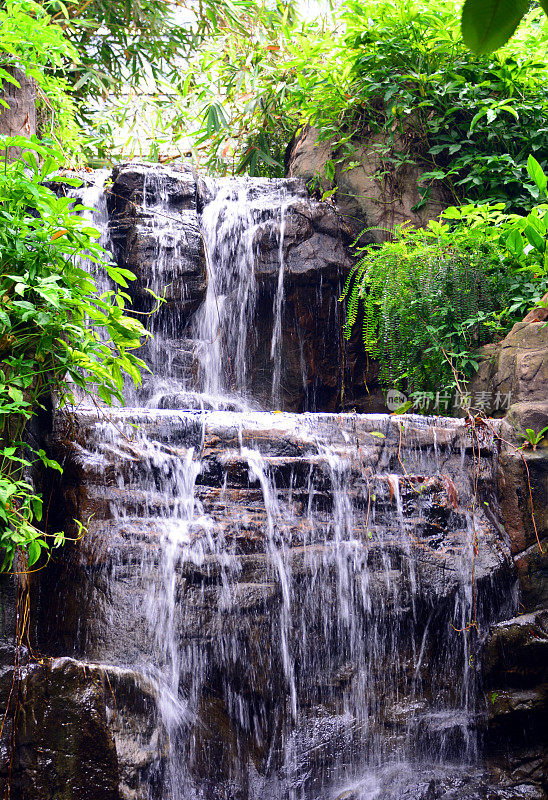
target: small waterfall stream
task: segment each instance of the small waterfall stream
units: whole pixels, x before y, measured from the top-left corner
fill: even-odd
[[[71,457],[88,479],[79,507],[93,509],[83,558],[101,565],[86,591],[75,656],[135,670],[155,686],[158,734],[148,766],[136,770],[125,796],[142,800],[336,800],[431,800],[433,784],[461,788],[478,762],[476,657],[482,626],[513,606],[508,558],[474,493],[471,464],[487,486],[496,454],[487,438],[476,453],[463,422],[455,420],[326,413],[274,413],[257,410],[249,357],[252,338],[262,337],[269,371],[260,377],[275,408],[283,403],[282,339],[288,275],[287,246],[296,214],[308,213],[306,191],[292,181],[241,180],[203,181],[200,218],[207,274],[206,294],[182,323],[165,314],[152,323],[157,338],[149,354],[156,376],[129,408],[104,412],[106,419],[83,407],[71,413],[77,434]],[[175,222],[172,197],[164,171],[149,169],[143,188],[144,230],[154,243],[153,267],[148,286],[159,294],[185,258],[185,210]],[[254,330],[260,291],[256,267],[265,237],[272,243],[269,329]],[[193,366],[178,372],[181,351]]]

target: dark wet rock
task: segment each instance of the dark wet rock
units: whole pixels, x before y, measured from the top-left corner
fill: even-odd
[[[495,775],[477,770],[463,770],[456,767],[452,768],[444,764],[421,765],[410,763],[383,766],[377,773],[356,782],[354,786],[335,795],[336,800],[373,800],[377,798],[384,800],[545,800],[546,795],[541,788],[533,783],[513,781],[506,779],[498,779]]]
[[[160,362],[164,373],[188,387],[196,384],[198,373],[196,350],[204,345],[189,338],[188,321],[205,297],[208,280],[200,215],[206,203],[214,197],[213,184],[195,177],[189,168],[175,169],[146,164],[130,163],[113,168],[113,182],[108,191],[109,232],[117,264],[132,271],[138,279],[128,287],[137,311],[148,311],[155,305],[148,289],[164,297],[165,301],[151,322],[153,330],[160,330],[166,358],[160,358],[151,342],[139,353],[158,370]],[[290,199],[284,219],[284,296],[281,337],[281,407],[288,410],[333,410],[341,405],[342,365],[346,363],[341,333],[342,305],[337,301],[353,261],[349,251],[350,237],[348,228],[332,205],[310,200],[303,180],[278,181]],[[265,407],[271,406],[273,308],[280,266],[280,221],[262,211],[260,201],[254,212],[257,222],[253,246],[258,293],[254,313],[250,315],[247,356],[249,381],[248,392]],[[271,191],[269,181],[257,183],[255,195]],[[184,407],[193,407],[191,397],[178,396]],[[253,202],[253,184],[246,184],[249,202]],[[357,396],[368,393],[361,386]],[[163,403],[159,392],[154,402]]]
[[[41,797],[62,800],[119,800],[118,781],[118,764],[114,741],[108,725],[106,713],[106,688],[104,678],[95,670],[86,671],[85,667],[69,659],[61,659],[30,666],[23,682],[17,727],[16,760],[14,767],[12,797],[17,800],[34,800]]]
[[[180,622],[181,636],[210,645],[229,631],[248,641],[269,641],[271,621],[276,622],[282,589],[279,571],[267,553],[268,520],[263,493],[237,443],[261,448],[265,465],[277,486],[283,517],[275,520],[288,545],[282,562],[297,586],[318,586],[317,609],[334,601],[340,568],[353,565],[356,597],[365,596],[373,618],[381,608],[386,615],[409,620],[414,613],[424,620],[452,606],[467,564],[462,548],[469,525],[460,505],[469,492],[466,471],[462,472],[460,442],[466,448],[467,434],[464,425],[429,427],[417,418],[409,418],[400,452],[407,474],[402,474],[398,454],[400,443],[399,422],[385,418],[326,416],[313,421],[288,415],[246,415],[247,427],[237,413],[213,412],[195,419],[197,428],[175,412],[144,413],[140,421],[149,435],[155,437],[168,470],[192,447],[201,447],[202,470],[197,478],[196,497],[210,521],[207,535],[224,542],[226,553],[182,562],[177,590],[187,612]],[[58,444],[64,453],[64,493],[67,518],[91,519],[86,535],[74,550],[65,575],[60,575],[62,604],[49,614],[50,645],[96,660],[132,663],[151,646],[141,592],[144,575],[152,592],[165,528],[161,517],[170,511],[170,499],[144,486],[151,476],[146,462],[151,452],[140,435],[130,430],[139,417],[125,414],[110,429],[94,415],[81,412],[72,421],[72,442],[60,426]],[[514,573],[506,547],[479,508],[476,523],[478,550],[474,565],[478,595],[478,614],[490,614],[493,595],[506,585],[510,602]],[[326,436],[348,463],[347,491],[355,509],[353,542],[335,547],[329,523],[334,501],[330,465],[314,440]],[[268,658],[275,660],[269,643],[257,659],[268,670]],[[197,524],[190,527],[189,535],[199,544],[205,532]],[[338,685],[339,678],[325,675],[318,679],[321,685]],[[490,455],[486,448],[482,469],[486,469]],[[357,458],[354,442],[360,442],[361,458]],[[397,513],[396,494],[401,498],[401,514]],[[87,449],[95,436],[95,454]],[[385,439],[375,436],[383,426]],[[114,513],[129,516],[115,520]]]
[[[167,168],[147,163],[129,162],[131,163],[117,165],[113,168],[112,177],[113,183],[109,193],[109,200],[115,213],[129,216],[138,206],[149,205],[157,205],[160,192],[167,201],[176,208],[190,210],[196,210],[196,181],[192,168],[186,164],[181,168]],[[160,174],[162,178],[161,183],[156,179]]]
[[[531,689],[515,690],[502,689],[492,693],[489,708],[490,725],[503,722],[512,725],[521,724],[534,725],[536,716],[539,722],[545,719],[548,708],[548,685],[538,686]]]
[[[526,609],[548,608],[548,539],[542,539],[540,544],[536,542],[518,555],[514,559],[516,565],[522,601]]]
[[[310,291],[319,276],[324,281],[337,281],[348,272],[353,263],[344,246],[350,242],[343,224],[335,208],[325,203],[318,203],[311,201],[302,201],[288,207],[284,215],[284,267],[293,282],[304,284]],[[281,222],[267,224],[259,228],[255,240],[258,253],[257,274],[259,278],[278,277],[280,263],[279,244]]]
[[[499,682],[516,686],[525,686],[548,682],[548,611],[538,611],[516,617],[497,624],[491,629],[488,640],[484,648],[483,672],[488,685],[495,685]]]
[[[147,678],[134,670],[111,667],[101,667],[106,677],[109,691],[106,696],[106,707],[108,724],[115,743],[118,763],[120,800],[156,800],[158,778],[161,773],[168,746],[166,734],[158,719],[157,708],[157,687]]]
[[[239,414],[234,412],[112,411],[107,418],[82,410],[58,422],[53,448],[64,460],[63,491],[66,517],[91,518],[86,536],[43,578],[42,650],[128,666],[122,670],[100,668],[112,685],[116,708],[106,678],[94,678],[107,725],[103,739],[115,743],[119,796],[125,800],[145,800],[144,785],[161,788],[167,742],[156,717],[154,688],[145,689],[129,666],[154,655],[154,640],[147,600],[160,590],[165,521],[176,512],[175,499],[161,490],[168,475],[174,476],[192,447],[202,463],[194,492],[199,513],[186,530],[191,548],[176,566],[175,592],[178,599],[177,636],[184,653],[180,692],[197,691],[195,717],[178,746],[188,768],[188,778],[214,797],[234,785],[233,798],[248,796],[250,775],[268,768],[307,793],[325,791],[332,761],[343,751],[349,770],[366,763],[369,737],[382,737],[389,751],[413,742],[413,754],[422,764],[433,753],[458,762],[479,724],[490,747],[489,730],[502,732],[508,754],[526,746],[506,733],[519,720],[533,720],[531,731],[540,725],[545,701],[543,669],[544,616],[515,618],[515,566],[503,526],[497,522],[496,479],[505,455],[487,435],[477,442],[461,421],[346,415]],[[383,798],[504,800],[541,797],[539,770],[508,766],[497,754],[490,757],[499,778],[430,773],[422,779],[380,775]],[[462,581],[473,568],[476,618],[482,635],[487,621],[500,620],[487,639],[483,672],[487,700],[479,718],[458,713],[451,705],[457,673],[464,668],[465,642],[478,643],[474,633],[463,633],[468,621],[460,604]],[[292,608],[307,620],[289,628],[287,643],[299,664],[296,687],[303,729],[288,728],[287,683],[280,644],[285,574],[290,577]],[[333,645],[341,634],[337,617],[325,617],[324,609],[340,607],[341,584],[351,574],[345,590],[359,622],[363,654],[353,658]],[[259,449],[265,474],[276,488],[275,528],[285,543],[278,562],[273,558],[263,489],[246,453]],[[348,500],[352,508],[352,536],[338,543],[332,517],[338,503]],[[341,697],[360,696],[368,662],[369,706],[361,716],[341,712]],[[474,508],[475,549],[465,548],[470,534],[471,473],[477,478],[482,500]],[[323,646],[322,661],[315,659],[302,631]],[[447,708],[439,714],[431,702],[435,696],[447,697]]]
[[[206,286],[205,258],[198,214],[196,210],[196,182],[191,168],[177,170],[133,163],[114,167],[113,182],[108,192],[110,219],[109,228],[115,257],[119,265],[132,271],[138,278],[129,288],[138,308],[150,308],[154,303],[146,290],[151,289],[164,296],[167,302],[161,309],[162,316],[175,315],[179,328],[204,297]]]
[[[545,722],[548,712],[548,610],[521,615],[497,624],[491,628],[484,647],[483,656],[483,671],[485,695],[485,739],[487,756],[494,769],[517,782],[533,782],[538,786],[546,786],[548,782],[548,742]]]
[[[59,800],[148,800],[155,796],[153,776],[158,772],[166,745],[164,733],[156,720],[156,696],[154,687],[135,671],[77,661],[66,657],[41,662],[27,667],[22,683],[12,780],[12,797],[16,800],[34,800],[38,797]]]

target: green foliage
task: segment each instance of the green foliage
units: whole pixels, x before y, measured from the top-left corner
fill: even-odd
[[[122,145],[126,156],[137,153],[153,158],[157,157],[160,145],[172,153],[179,133],[176,127],[172,105],[176,102],[177,85],[186,60],[199,51],[205,36],[225,36],[228,32],[241,36],[261,13],[264,7],[253,0],[201,0],[196,4],[187,4],[178,0],[126,0],[116,3],[105,0],[93,0],[65,2],[58,0],[42,0],[42,5],[52,16],[52,22],[61,28],[78,51],[79,59],[65,65],[73,96],[78,99],[78,120],[90,138],[85,147],[88,158],[110,159],[114,149]],[[143,152],[143,141],[152,125],[154,133],[149,152]]]
[[[72,401],[75,387],[86,393],[97,393],[104,402],[123,401],[122,392],[125,373],[138,385],[144,364],[134,353],[146,333],[140,322],[125,313],[129,297],[124,290],[135,277],[128,271],[117,267],[96,241],[99,235],[78,212],[84,210],[70,198],[56,195],[45,183],[68,180],[57,173],[62,154],[36,138],[0,138],[1,148],[16,146],[26,148],[19,160],[11,164],[5,163],[0,174],[0,399],[0,439],[2,460],[0,470],[0,545],[4,550],[3,569],[10,569],[17,547],[27,548],[30,565],[49,544],[34,523],[40,520],[41,500],[29,483],[28,471],[33,461],[39,460],[47,467],[59,468],[43,451],[33,452],[24,442],[25,426],[45,397],[54,391],[60,404]],[[93,277],[78,264],[82,257],[104,268],[117,288],[99,294]]]
[[[544,202],[533,207],[527,214],[508,214],[503,212],[504,204],[463,205],[446,209],[442,216],[446,219],[458,221],[460,225],[469,226],[494,241],[514,271],[528,273],[539,285],[544,285],[545,279],[540,284],[538,279],[544,279],[548,276],[548,202]],[[533,191],[537,197],[543,197],[548,201],[548,181],[547,175],[533,156],[529,156],[527,163],[527,173],[534,183]]]
[[[381,381],[388,388],[394,387],[410,392],[436,393],[459,388],[478,368],[477,348],[505,330],[505,310],[509,297],[510,280],[496,246],[481,229],[463,228],[451,231],[449,225],[433,221],[424,230],[401,227],[395,230],[393,241],[377,246],[367,246],[347,282],[343,294],[347,301],[345,335],[348,339],[359,316],[363,316],[362,331],[365,350],[370,356],[379,360]]]
[[[363,339],[366,352],[381,362],[381,381],[388,388],[394,386],[408,391],[432,394],[454,388],[461,390],[478,366],[477,348],[507,331],[510,325],[539,303],[548,288],[548,203],[542,203],[525,214],[507,214],[502,203],[469,204],[447,208],[441,216],[444,222],[432,221],[424,231],[401,227],[394,232],[393,240],[380,246],[367,246],[347,282],[343,294],[347,301],[345,336],[349,337],[358,318],[363,315]],[[527,171],[539,194],[546,195],[548,180],[536,159],[528,157]]]
[[[463,8],[461,21],[463,38],[467,46],[476,53],[486,53],[496,50],[505,44],[514,33],[529,7],[527,0],[466,0]],[[548,13],[548,0],[538,0],[546,13]]]
[[[529,446],[535,451],[540,443],[544,438],[548,430],[548,426],[545,427],[536,433],[534,429],[527,428],[522,434],[521,432],[520,435],[526,442],[521,446],[524,448]]]
[[[2,55],[1,87],[4,82],[16,83],[11,73],[16,66],[37,82],[40,131],[55,136],[65,150],[65,161],[73,152],[81,158],[83,148],[88,156],[109,157],[121,127],[126,135],[139,103],[145,102],[147,109],[154,107],[154,97],[173,95],[170,83],[176,83],[180,74],[182,59],[198,49],[204,36],[221,30],[242,31],[255,13],[255,4],[250,0],[203,0],[195,10],[186,9],[178,0],[126,0],[118,4],[103,0],[89,0],[64,3],[59,0],[8,0],[0,4],[0,51]],[[88,137],[81,138],[84,129]]]
[[[496,56],[473,56],[462,42],[453,4],[434,0],[359,3],[347,0],[334,18],[303,23],[282,13],[260,16],[246,37],[225,33],[213,39],[183,73],[180,82],[180,115],[174,114],[173,123],[193,147],[198,161],[219,172],[282,175],[284,148],[294,130],[307,123],[318,129],[319,140],[330,140],[334,154],[320,178],[337,179],[340,170],[352,166],[356,144],[375,136],[386,176],[395,176],[399,167],[416,159],[425,169],[422,194],[425,203],[434,182],[441,182],[456,203],[462,198],[505,203],[507,210],[518,211],[530,204],[530,183],[526,169],[527,156],[532,152],[546,169],[548,148],[548,70],[542,54],[548,38],[538,10],[530,13],[520,35]]]
[[[195,10],[178,0],[125,0],[115,3],[110,0],[91,0],[71,2],[56,0],[42,0],[42,5],[51,16],[52,22],[64,31],[80,55],[79,62],[72,67],[71,81],[80,98],[101,96],[108,92],[117,94],[141,88],[145,91],[157,91],[159,83],[174,81],[180,71],[182,58],[198,48],[205,35],[218,33],[221,29],[244,30],[248,15],[255,13],[255,4],[249,0],[203,0]]]
[[[362,108],[355,112],[351,127],[361,126],[372,133],[387,132],[386,165],[392,170],[411,156],[428,168],[423,177],[423,202],[427,200],[433,181],[440,181],[457,202],[464,198],[505,203],[508,210],[518,210],[531,204],[525,163],[531,151],[545,159],[548,151],[548,131],[546,117],[548,107],[547,66],[537,57],[535,48],[522,50],[521,41],[494,56],[473,56],[461,43],[452,7],[441,3],[429,4],[428,9],[419,4],[401,3],[394,8],[380,3],[373,23],[367,20],[367,7],[361,13],[362,33],[358,22],[359,6],[353,6],[353,36],[348,36],[349,58],[353,63],[351,92],[362,101]],[[525,34],[537,29],[537,17],[532,15]]]
[[[80,148],[79,137],[75,121],[76,109],[70,94],[70,85],[63,73],[67,65],[79,63],[78,52],[56,24],[52,24],[51,19],[41,5],[31,0],[7,0],[0,9],[0,50],[2,67],[0,71],[0,94],[6,83],[20,86],[12,73],[17,68],[35,81],[38,93],[37,103],[44,127],[70,150],[78,152]],[[6,107],[6,101],[0,98],[0,106]]]

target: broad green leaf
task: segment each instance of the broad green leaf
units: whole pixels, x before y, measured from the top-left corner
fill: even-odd
[[[506,43],[513,34],[529,7],[527,0],[466,0],[463,8],[461,20],[461,29],[464,42],[472,51],[478,54],[488,53],[496,50]]]
[[[511,230],[506,239],[506,245],[508,249],[512,255],[518,258],[522,256],[524,247],[523,237],[518,229]]]
[[[28,563],[27,561],[29,567],[36,563],[40,556],[41,548],[39,544],[36,540],[32,540],[28,546]]]
[[[548,179],[547,175],[545,174],[537,160],[530,154],[527,161],[527,171],[529,175],[535,183],[540,192],[545,192],[547,187]],[[547,4],[548,0],[546,0]]]
[[[545,248],[546,243],[542,236],[531,225],[527,225],[524,232],[530,244],[538,251],[543,252]]]
[[[398,415],[404,414],[412,408],[414,404],[413,401],[408,401],[399,407],[394,410],[393,414]]]

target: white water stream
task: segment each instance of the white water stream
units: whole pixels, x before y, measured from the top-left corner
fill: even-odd
[[[442,772],[442,763],[471,764],[476,757],[475,712],[474,631],[466,628],[474,613],[471,564],[478,527],[464,507],[470,498],[464,428],[457,420],[437,425],[411,416],[400,423],[382,416],[272,414],[254,411],[247,355],[258,296],[256,232],[265,221],[274,224],[279,260],[272,305],[273,328],[266,335],[272,371],[266,376],[275,408],[282,398],[281,340],[286,278],[284,240],[288,210],[295,200],[283,181],[207,181],[209,196],[201,215],[207,270],[207,291],[186,332],[196,347],[199,374],[186,383],[170,374],[170,342],[174,330],[157,328],[152,361],[162,369],[144,407],[115,412],[111,426],[87,421],[89,459],[116,472],[116,493],[109,502],[115,526],[152,532],[141,562],[142,613],[146,634],[135,665],[157,685],[157,712],[169,745],[159,756],[151,798],[162,800],[263,800],[330,800],[338,796],[367,800],[403,797],[421,769]],[[161,171],[156,171],[151,201],[145,187],[143,203],[150,216],[148,227],[157,242],[157,259],[151,287],[156,293],[184,255]],[[447,507],[441,474],[449,469],[463,496],[458,510]],[[185,405],[170,411],[153,408],[168,390]],[[107,231],[99,195],[95,223]],[[405,465],[400,454],[402,434],[405,438]]]

